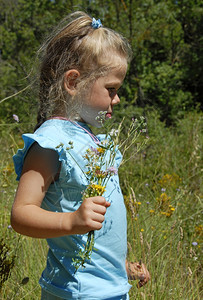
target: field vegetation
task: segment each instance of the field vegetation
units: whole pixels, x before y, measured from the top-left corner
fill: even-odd
[[[23,148],[21,135],[26,132],[32,132],[36,122],[37,106],[37,96],[36,71],[38,63],[33,57],[44,37],[59,20],[68,13],[77,9],[86,11],[96,18],[100,18],[104,24],[124,34],[132,45],[133,56],[124,85],[119,92],[121,103],[115,110],[113,123],[118,124],[125,117],[125,127],[121,134],[124,139],[130,120],[144,115],[147,125],[143,135],[148,141],[137,154],[136,146],[126,153],[126,161],[119,170],[120,181],[124,196],[128,215],[128,257],[129,261],[140,260],[147,265],[151,275],[151,281],[145,286],[138,290],[136,281],[131,281],[130,299],[177,300],[202,300],[202,245],[203,235],[202,212],[202,114],[201,110],[202,92],[202,9],[202,5],[200,0],[165,1],[146,0],[104,1],[35,0],[0,0],[0,30],[1,34],[0,47],[0,219],[0,299],[5,300],[33,300],[40,299],[40,289],[38,281],[46,262],[47,246],[44,240],[28,238],[15,233],[10,224],[10,213],[17,185],[12,159],[18,148]]]
[[[202,218],[202,192],[200,188],[201,178],[201,159],[202,135],[200,129],[202,125],[202,115],[195,113],[189,113],[173,128],[166,128],[155,111],[147,112],[148,128],[148,141],[142,150],[134,156],[132,148],[127,155],[131,158],[120,168],[120,177],[128,214],[128,257],[130,261],[141,260],[148,266],[152,279],[143,289],[137,289],[136,282],[130,282],[133,286],[130,293],[132,299],[196,299],[201,299],[202,280],[201,249],[203,231]],[[0,283],[2,299],[40,299],[40,291],[38,281],[46,260],[47,247],[45,241],[21,236],[14,232],[10,225],[10,212],[17,184],[15,180],[16,177],[12,162],[12,156],[18,148],[22,146],[21,132],[32,130],[32,124],[11,123],[1,127],[1,179],[0,226],[1,230],[0,249]]]

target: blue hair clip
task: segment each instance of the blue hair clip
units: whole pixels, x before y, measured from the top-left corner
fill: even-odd
[[[92,24],[91,24],[94,29],[97,29],[103,26],[99,18],[97,21],[94,17],[92,20]]]

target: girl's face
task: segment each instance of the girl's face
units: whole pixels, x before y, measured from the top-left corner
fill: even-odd
[[[100,112],[105,112],[105,119],[111,118],[113,111],[113,106],[119,103],[120,100],[117,94],[118,89],[121,87],[123,81],[126,74],[127,68],[127,63],[125,59],[121,60],[119,57],[119,66],[112,69],[107,75],[100,77],[95,81],[91,87],[90,92],[83,101],[83,102],[80,114],[81,120],[93,126],[98,127],[102,126],[101,120],[99,123],[99,118]]]

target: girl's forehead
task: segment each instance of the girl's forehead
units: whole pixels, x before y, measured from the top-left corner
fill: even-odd
[[[100,65],[106,66],[110,68],[111,69],[120,68],[126,72],[128,63],[127,60],[127,58],[113,51],[112,53],[111,51],[106,53],[100,57]]]
[[[119,55],[114,54],[114,56],[112,53],[111,57],[111,61],[112,65],[116,66],[114,67],[119,66],[121,65],[122,66],[126,66],[127,68],[127,60],[126,58]]]
[[[120,60],[120,64],[118,64],[112,67],[111,69],[106,76],[107,81],[108,80],[112,80],[123,81],[127,71],[127,63],[126,61],[122,61],[122,63]]]

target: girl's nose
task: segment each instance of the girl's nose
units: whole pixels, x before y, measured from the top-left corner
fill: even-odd
[[[120,103],[120,99],[118,95],[116,94],[113,99],[112,102],[113,105],[118,104]]]

